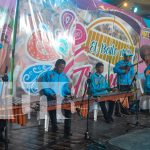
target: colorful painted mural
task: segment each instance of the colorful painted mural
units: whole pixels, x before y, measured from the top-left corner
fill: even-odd
[[[125,51],[129,51],[134,54],[133,61],[134,63],[138,62],[140,58],[138,57],[139,47],[143,44],[149,44],[149,38],[146,42],[142,42],[144,38],[146,25],[144,23],[141,17],[137,16],[134,14],[126,12],[108,4],[95,0],[81,0],[83,1],[75,0],[27,0],[29,1],[20,0],[19,7],[19,12],[16,47],[15,54],[15,69],[14,73],[15,77],[15,83],[18,89],[22,88],[27,94],[36,95],[38,94],[37,86],[33,83],[38,81],[39,76],[48,70],[52,69],[57,59],[62,58],[66,60],[67,64],[65,70],[69,77],[73,85],[72,90],[72,94],[78,96],[83,95],[86,80],[88,76],[89,72],[93,72],[95,64],[99,61],[104,62],[104,74],[109,81],[111,87],[116,86],[116,77],[113,71],[113,67],[118,60],[122,59],[123,54]],[[145,68],[144,64],[139,64],[141,74]]]

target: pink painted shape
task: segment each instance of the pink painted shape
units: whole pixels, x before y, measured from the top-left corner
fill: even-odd
[[[70,30],[70,29],[72,25],[75,20],[75,16],[73,12],[69,11],[65,11],[65,13],[64,11],[61,17],[61,21],[62,25],[65,30]]]
[[[85,67],[79,68],[75,70],[74,70],[73,74],[75,75],[76,73],[80,72],[77,83],[76,84],[74,87],[75,89],[75,95],[78,95],[78,93],[80,89],[79,89],[81,82],[84,78],[87,78],[89,73],[91,69],[91,67],[89,66],[87,67]]]
[[[81,44],[86,40],[87,36],[86,31],[83,25],[78,23],[77,25],[76,23],[76,28],[74,34],[75,41],[75,45],[77,45]]]
[[[4,62],[6,57],[7,51],[6,49],[2,48],[0,51],[0,69],[1,67],[2,66]]]

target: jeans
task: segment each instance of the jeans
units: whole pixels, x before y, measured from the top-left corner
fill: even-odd
[[[69,133],[71,129],[71,111],[69,110],[63,110],[65,118],[64,127],[64,132],[68,132]],[[50,112],[49,110],[49,114],[51,121],[51,123],[53,128],[57,128],[57,123],[56,110],[51,110]]]
[[[109,105],[108,112],[106,108],[105,102],[99,102],[101,109],[105,119],[107,119],[111,118],[113,113],[114,107],[115,102],[111,101],[108,102]]]
[[[70,133],[71,129],[71,110],[63,110],[63,114],[65,118],[64,125],[64,132],[66,133]],[[52,128],[57,128],[57,121],[56,110],[51,110],[50,109],[49,114],[51,120]],[[52,100],[50,96],[48,97],[47,98],[48,101]]]

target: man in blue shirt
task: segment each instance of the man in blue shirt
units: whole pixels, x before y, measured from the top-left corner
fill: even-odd
[[[64,97],[68,95],[71,95],[71,89],[69,85],[69,80],[67,76],[63,71],[65,67],[66,63],[63,59],[58,59],[55,64],[55,68],[52,70],[45,73],[42,77],[42,85],[43,89],[42,90],[42,94],[46,96],[48,101],[56,100],[56,95],[58,96]],[[71,111],[69,110],[64,110],[64,116],[66,117],[64,125],[64,137],[69,136],[71,135],[70,130],[71,132]],[[52,132],[56,132],[58,130],[57,123],[56,110],[50,110],[49,113],[51,121],[52,127]]]
[[[150,45],[143,45],[140,49],[140,53],[141,57],[145,62],[147,66],[144,72],[145,76],[146,80],[145,78],[144,87],[144,92],[146,95],[150,95]]]
[[[102,74],[104,70],[104,66],[103,63],[99,62],[100,63],[97,63],[95,67],[96,71],[96,72],[92,74],[90,78],[91,80],[91,92],[93,97],[97,97],[99,96],[106,95],[108,92],[109,86],[108,88],[108,83],[106,79]],[[103,102],[99,102],[102,112],[104,116],[105,121],[108,123],[111,121],[113,121],[113,120],[112,116],[114,107],[114,102],[112,101],[107,102],[109,103],[109,107],[108,112],[105,105],[105,101],[101,101]]]
[[[129,91],[131,90],[133,77],[134,77],[134,67],[132,66],[131,59],[133,55],[128,51],[127,50],[124,54],[124,59],[117,62],[114,68],[113,69],[114,73],[117,73],[117,86],[120,92]],[[121,109],[122,113],[126,114],[130,114],[129,113],[128,109],[124,109],[121,103],[116,103],[115,115],[117,116],[121,116],[120,111],[119,113],[120,108],[119,107],[123,108]],[[133,67],[130,67],[131,66]]]
[[[113,69],[115,74],[116,72],[117,74],[117,85],[120,91],[130,91],[131,89],[131,83],[134,76],[134,67],[129,67],[133,64],[130,62],[133,55],[130,53],[124,53],[124,60],[122,60],[118,61]]]

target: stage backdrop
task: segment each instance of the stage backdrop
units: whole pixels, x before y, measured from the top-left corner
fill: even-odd
[[[104,74],[107,79],[109,75],[109,82],[111,87],[115,86],[116,82],[116,77],[113,73],[113,68],[116,62],[121,59],[125,51],[130,51],[134,54],[133,61],[135,64],[138,60],[139,47],[144,44],[149,44],[149,36],[145,37],[143,32],[147,31],[142,18],[131,13],[120,10],[120,9],[97,0],[31,0],[20,0],[19,7],[19,13],[17,33],[17,38],[15,56],[14,84],[17,88],[17,92],[23,91],[32,95],[38,95],[38,87],[37,82],[39,77],[48,70],[53,68],[56,60],[62,58],[66,60],[67,64],[65,70],[73,84],[72,91],[76,96],[80,96],[84,93],[85,82],[88,76],[89,72],[93,72],[95,64],[100,61],[104,63]],[[139,67],[140,67],[139,71],[143,72],[145,65],[140,63]],[[2,4],[3,0],[0,0]]]

